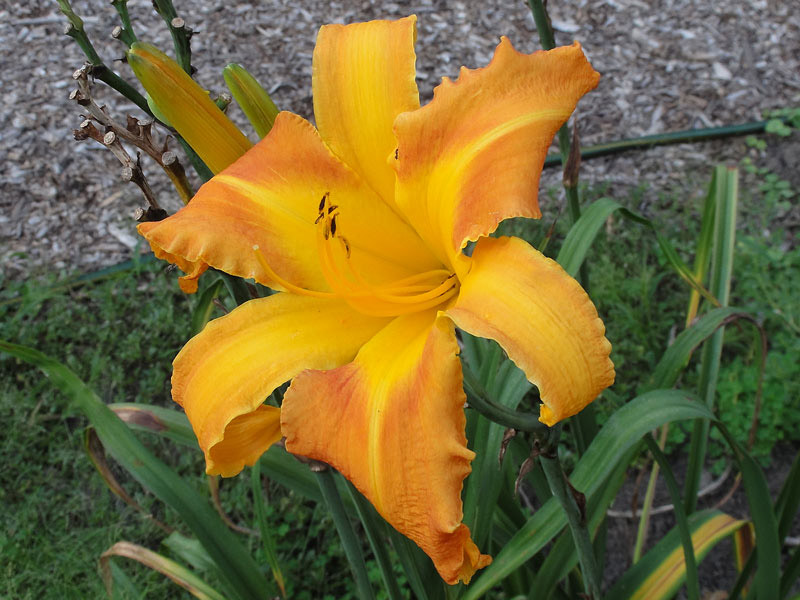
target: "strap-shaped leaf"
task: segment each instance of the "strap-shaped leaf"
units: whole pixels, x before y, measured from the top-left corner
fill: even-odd
[[[695,276],[693,272],[680,257],[672,245],[659,231],[657,224],[650,220],[628,209],[608,198],[601,198],[588,207],[582,215],[571,228],[557,257],[557,262],[573,277],[577,274],[586,255],[600,229],[611,214],[618,210],[622,217],[643,225],[652,231],[661,250],[668,263],[678,275],[695,290],[715,305],[720,304]]]
[[[207,500],[144,447],[129,428],[69,369],[60,363],[33,349],[0,341],[0,349],[41,369],[52,381],[90,421],[107,451],[140,483],[179,514],[217,564],[227,580],[230,592],[241,599],[262,598],[269,586],[252,557],[222,522]]]
[[[711,310],[692,325],[680,333],[664,353],[656,366],[650,379],[644,387],[648,389],[662,389],[674,386],[680,374],[688,363],[694,350],[720,327],[740,317],[749,316],[743,311],[734,307],[725,307]]]
[[[755,531],[757,567],[754,582],[755,592],[759,598],[771,598],[780,584],[780,574],[781,556],[778,524],[764,473],[753,458],[741,447],[722,423],[717,421],[713,422],[727,442],[734,454],[742,475],[742,479]]]
[[[130,428],[164,436],[176,442],[199,451],[198,443],[188,420],[184,414],[175,410],[151,405],[132,403],[116,403],[109,406]],[[317,482],[308,468],[280,447],[274,446],[261,457],[261,465],[268,477],[307,498],[318,501],[322,499]]]
[[[698,418],[714,419],[713,415],[690,394],[674,390],[656,390],[639,396],[613,414],[603,427],[575,468],[570,478],[572,485],[588,497],[594,494],[629,449],[654,428],[675,420]],[[565,516],[555,500],[551,499],[538,510],[495,557],[492,562],[467,590],[464,600],[476,600],[544,547],[566,524]]]
[[[109,564],[112,557],[117,556],[131,559],[163,574],[201,600],[225,600],[224,596],[214,589],[190,570],[184,566],[170,559],[139,545],[123,541],[115,544],[102,554],[100,560],[101,571],[109,596],[113,596],[113,578]]]
[[[674,527],[638,562],[622,576],[605,596],[605,600],[656,600],[670,598],[674,595],[686,576],[686,568],[681,540],[678,528]],[[718,511],[710,510],[696,513],[688,519],[695,556],[699,561],[721,540],[746,524],[746,521],[738,520]]]

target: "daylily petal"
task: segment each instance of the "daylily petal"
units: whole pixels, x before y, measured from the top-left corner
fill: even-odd
[[[415,77],[415,60],[416,16],[411,16],[397,21],[376,21],[346,25],[326,25],[320,29],[314,53],[312,82],[316,124],[324,140],[341,159],[359,173],[385,201],[393,205],[395,177],[387,161],[397,147],[391,126],[397,114],[420,107]]]
[[[506,37],[502,39],[489,66],[475,70],[463,68],[456,82],[446,79],[434,91],[434,99],[421,109],[400,115],[395,122],[399,160],[394,162],[398,177],[396,202],[420,234],[439,254],[440,260],[453,262],[464,245],[494,231],[501,220],[516,216],[541,217],[537,199],[538,183],[544,159],[554,135],[572,112],[581,96],[596,86],[599,78],[584,56],[579,44],[526,55],[516,51]]]
[[[434,268],[439,265],[410,226],[403,222],[360,178],[329,151],[311,125],[299,116],[284,112],[279,114],[269,135],[233,164],[204,185],[188,205],[166,220],[138,225],[138,229],[154,249],[172,262],[178,257],[187,263],[202,263],[243,278],[254,278],[261,283],[280,289],[262,266],[252,246],[258,245],[271,269],[284,279],[304,288],[327,289],[327,284],[320,269],[315,221],[322,196],[327,193],[340,212],[338,223],[341,233],[346,236],[353,253],[352,261],[360,272],[376,282]]]
[[[445,311],[459,327],[475,335],[496,340],[539,390],[542,403],[540,420],[550,426],[580,411],[614,381],[614,369],[609,357],[611,346],[604,335],[605,328],[593,304],[581,286],[554,261],[546,257],[519,238],[480,238],[473,252],[470,272],[462,281],[460,293],[454,305]]]
[[[460,492],[474,454],[466,448],[464,402],[458,349],[451,321],[437,317],[434,310],[397,318],[362,348],[354,362],[329,372],[305,371],[295,378],[284,398],[281,418],[288,451],[329,463],[343,473],[396,529],[416,542],[431,558],[443,579],[450,584],[469,580],[474,571],[490,563],[490,557],[480,554],[463,522]]]
[[[184,259],[180,256],[171,254],[156,246],[151,245],[155,256],[159,259],[164,260],[176,265],[180,269],[186,274],[178,278],[179,286],[182,291],[187,294],[192,294],[196,292],[198,287],[198,278],[207,270],[208,266],[205,262],[191,262]]]
[[[205,454],[208,474],[236,475],[246,464],[252,464],[275,440],[276,415],[270,408],[259,408],[272,391],[304,369],[331,369],[351,361],[361,346],[386,324],[387,320],[358,314],[342,302],[279,293],[268,297],[247,302],[227,315],[212,321],[197,335],[187,343],[175,359],[172,381],[173,399],[184,408]]]

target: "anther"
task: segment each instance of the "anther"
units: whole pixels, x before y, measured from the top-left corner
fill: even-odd
[[[346,253],[347,258],[349,259],[351,254],[351,252],[349,244],[346,238],[342,237],[338,237],[342,243]]]
[[[325,192],[325,194],[323,195],[319,205],[318,211],[321,213],[323,212],[328,198],[329,196],[329,192]]]
[[[330,230],[331,236],[335,237],[336,233],[336,214],[335,214],[331,217],[330,224]]]

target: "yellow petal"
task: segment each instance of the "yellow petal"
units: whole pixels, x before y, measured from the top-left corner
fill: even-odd
[[[284,397],[281,419],[287,450],[331,464],[344,474],[371,502],[390,524],[417,543],[431,558],[443,579],[450,584],[468,580],[476,570],[490,563],[490,556],[481,555],[462,522],[461,490],[463,479],[467,476],[474,453],[466,448],[464,404],[458,348],[451,321],[437,318],[434,310],[396,318],[362,348],[354,362],[329,372],[306,371],[297,376]]]
[[[396,21],[376,21],[346,25],[326,25],[320,29],[314,54],[312,81],[316,123],[324,140],[341,159],[360,174],[384,200],[393,204],[395,177],[387,161],[394,153],[397,144],[391,128],[395,117],[402,112],[419,108],[419,100],[415,77],[415,59],[416,17],[412,16]]]
[[[127,60],[134,73],[165,117],[214,173],[221,171],[245,153],[253,145],[215,104],[204,90],[173,60],[150,44],[135,42],[127,53]]]
[[[275,410],[261,405],[275,388],[307,368],[330,369],[351,361],[363,344],[388,321],[357,314],[344,303],[280,293],[244,304],[225,316],[210,322],[201,332],[187,343],[175,359],[172,381],[173,399],[184,408],[205,454],[208,474],[235,475],[247,464],[252,464],[277,438]]]
[[[319,290],[328,288],[320,267],[317,243],[317,219],[321,197],[327,193],[331,203],[338,206],[338,231],[347,239],[352,252],[352,262],[359,272],[377,283],[440,267],[414,230],[399,218],[362,180],[327,149],[312,126],[299,116],[282,111],[278,116],[269,135],[232,165],[203,185],[189,204],[166,220],[138,225],[138,229],[157,253],[176,263],[175,256],[190,264],[202,263],[243,278],[254,278],[261,283],[278,288],[257,258],[252,246],[258,245],[270,268],[282,278],[298,286]]]
[[[554,261],[545,257],[522,240],[515,238],[483,238],[476,244],[471,261],[471,270],[463,280],[460,293],[454,305],[446,311],[458,327],[478,336],[496,340],[539,390],[542,403],[540,420],[550,426],[580,411],[614,381],[614,369],[609,357],[611,346],[604,335],[605,328],[593,304],[581,286]]]
[[[501,220],[516,216],[540,218],[537,196],[538,184],[545,155],[555,133],[573,111],[579,98],[597,85],[599,76],[588,63],[579,44],[527,55],[517,52],[506,38],[502,39],[489,66],[475,70],[462,69],[457,81],[444,80],[435,90],[433,101],[419,110],[400,115],[395,122],[399,160],[394,162],[398,175],[397,204],[422,236],[439,254],[440,260],[453,260],[467,242],[494,231]]]

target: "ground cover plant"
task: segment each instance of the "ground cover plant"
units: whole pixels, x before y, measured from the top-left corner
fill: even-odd
[[[749,588],[762,597],[787,596],[796,578],[797,552],[781,569],[780,550],[800,501],[795,476],[771,499],[759,463],[778,438],[796,433],[791,381],[797,319],[786,299],[793,288],[794,239],[781,252],[767,251],[788,232],[755,227],[736,241],[740,173],[735,167],[712,168],[696,231],[672,225],[594,189],[579,190],[577,140],[565,126],[559,134],[569,217],[543,219],[541,228],[518,220],[503,225],[503,236],[485,237],[498,223],[480,221],[488,188],[477,195],[479,211],[447,225],[447,214],[415,209],[414,200],[429,193],[461,215],[463,190],[481,190],[482,179],[459,188],[465,165],[496,142],[527,172],[542,161],[550,138],[574,106],[540,132],[541,112],[514,104],[515,93],[501,92],[495,101],[509,111],[499,129],[481,130],[481,118],[444,129],[416,148],[401,132],[426,133],[425,119],[462,89],[491,90],[493,79],[477,82],[509,64],[547,70],[556,56],[585,71],[585,92],[594,78],[577,45],[525,58],[502,41],[493,67],[442,87],[438,101],[397,118],[398,148],[381,139],[365,154],[341,141],[350,133],[318,107],[320,131],[340,131],[327,142],[352,165],[394,155],[399,182],[413,190],[372,223],[398,222],[390,228],[414,267],[377,285],[363,247],[394,243],[355,222],[347,185],[365,194],[327,155],[317,155],[299,118],[278,111],[260,85],[238,65],[225,69],[226,83],[263,142],[254,147],[224,115],[227,98],[213,102],[191,79],[190,34],[169,1],[153,4],[173,32],[177,62],[136,38],[123,1],[113,3],[122,23],[118,38],[129,47],[128,62],[150,96],[144,98],[100,61],[67,1],[59,3],[92,66],[77,71],[75,99],[89,116],[75,135],[109,146],[149,202],[139,230],[160,256],[181,267],[181,290],[197,293],[191,301],[170,288],[156,265],[137,261],[108,280],[10,285],[3,300],[5,352],[39,367],[51,381],[37,379],[17,361],[5,361],[15,384],[6,391],[14,419],[36,423],[43,405],[54,415],[60,410],[44,400],[28,414],[13,399],[56,386],[92,424],[84,434],[69,420],[69,437],[81,441],[104,480],[123,501],[122,521],[140,525],[136,538],[109,545],[99,562],[108,593],[137,596],[169,594],[165,583],[143,569],[130,578],[126,557],[161,572],[198,597],[375,597],[494,597],[670,597],[685,583],[688,597],[699,598],[698,562],[719,540],[735,537],[739,575],[730,596]],[[645,552],[653,484],[647,488],[632,566],[616,581],[604,581],[606,514],[631,464],[648,470],[645,447],[664,474],[677,525]],[[700,476],[707,456],[734,461],[751,509],[747,518],[735,518],[718,509],[697,510]],[[168,128],[206,185],[196,197],[175,153],[159,146],[151,121],[116,120],[93,100],[91,76],[106,82]],[[315,322],[333,296],[346,301],[335,318],[350,325],[332,335],[314,331],[316,346],[302,346],[295,382],[285,369],[264,384],[264,350],[277,362],[297,351],[295,326],[276,319],[301,302],[301,320]],[[248,224],[236,213],[249,202],[271,211],[274,188],[313,206],[317,221],[297,233],[273,211],[262,237],[236,237]],[[163,168],[189,207],[167,218],[123,141],[149,155]],[[323,29],[320,46],[335,54],[371,30],[413,39],[413,20]],[[290,255],[314,238],[329,292],[276,252],[273,225],[297,238],[281,251]],[[772,226],[794,193],[785,183],[749,164],[773,215],[759,215]],[[609,347],[588,300],[572,276],[590,290],[615,344],[616,385],[610,389]],[[317,357],[329,336],[360,339],[347,354],[357,362]],[[434,155],[428,172],[412,161],[439,145],[463,156],[462,167]],[[281,188],[302,160],[322,161],[300,181],[314,193]],[[171,388],[189,419],[166,403],[170,358],[191,334],[197,334],[176,359]],[[663,450],[686,453],[687,469],[682,493]],[[10,446],[53,445],[45,428],[31,428],[35,436],[15,435]],[[554,46],[542,4],[531,2],[543,47]],[[425,244],[450,269],[432,268],[404,242]],[[554,283],[513,296],[502,287],[518,279]],[[491,192],[528,197],[511,178],[494,178]],[[16,545],[9,594],[26,586],[14,567],[28,560]],[[372,407],[363,444],[354,398]],[[217,512],[207,500],[197,440],[203,453]],[[376,191],[386,186],[377,174],[382,160],[362,172]],[[516,155],[536,130],[542,139],[531,156]],[[342,391],[347,412],[321,417]],[[251,464],[250,475],[221,484],[216,476],[234,474]],[[344,90],[371,84],[343,72]],[[65,335],[74,316],[81,323],[76,344]],[[236,199],[221,213],[214,203],[226,194]],[[499,210],[535,216],[529,204]],[[439,310],[463,328],[456,339]],[[320,71],[337,68],[320,49]],[[105,333],[84,344],[94,321]],[[9,472],[16,491],[25,473]],[[8,530],[25,536],[23,518]],[[397,432],[391,423],[418,416]],[[262,180],[264,163],[279,177]],[[561,267],[540,257],[534,246],[556,259]],[[111,516],[111,502],[92,516]],[[466,132],[478,136],[470,146],[460,139]],[[788,112],[780,121],[786,129],[795,124]],[[324,79],[315,92],[331,97]],[[779,358],[767,358],[768,339]],[[462,373],[468,409],[463,417]],[[273,320],[260,330],[257,315]],[[466,332],[497,338],[500,345]],[[423,354],[426,362],[405,372]],[[588,404],[601,391],[605,402]]]

